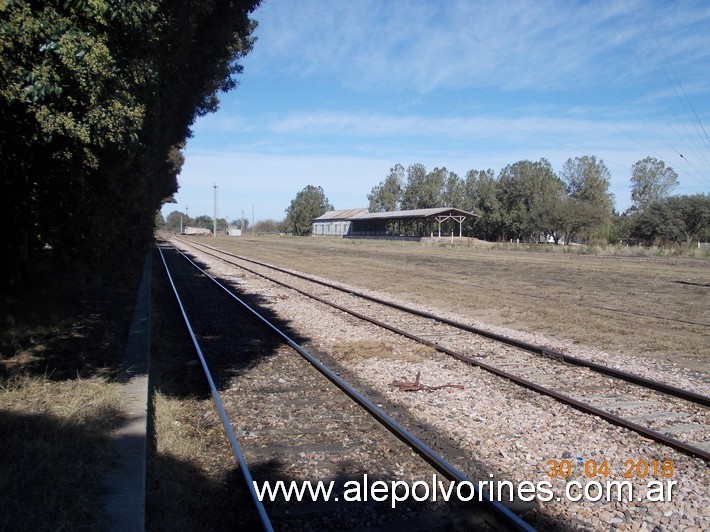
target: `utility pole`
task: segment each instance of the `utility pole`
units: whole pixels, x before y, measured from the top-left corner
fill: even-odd
[[[217,185],[216,182],[213,186],[214,190],[214,207],[213,228],[213,236],[216,237],[217,235]]]

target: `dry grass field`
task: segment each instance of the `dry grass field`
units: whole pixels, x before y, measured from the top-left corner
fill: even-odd
[[[449,311],[491,324],[521,331],[540,333],[560,341],[600,349],[620,358],[629,353],[670,361],[680,367],[710,373],[710,261],[708,257],[629,256],[607,253],[587,254],[545,245],[514,249],[483,243],[453,244],[319,238],[264,237],[250,238],[219,237],[207,239],[203,237],[196,240],[242,255],[359,287],[387,293],[394,297],[422,304],[434,309]]]

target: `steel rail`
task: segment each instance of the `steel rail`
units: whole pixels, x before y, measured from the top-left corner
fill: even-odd
[[[706,407],[710,407],[710,397],[620,370],[582,359],[554,350],[512,338],[430,313],[362,293],[300,273],[291,271],[259,261],[241,256],[209,246],[203,244],[199,245],[244,261],[249,262],[316,283],[370,301],[425,318],[434,320],[444,324],[542,356],[555,359],[576,366],[585,367],[593,371],[672,396]],[[188,243],[197,247],[199,244]]]
[[[636,423],[561,393],[477,360],[468,356],[378,320],[341,306],[250,269],[243,266],[238,266],[254,274],[353,316],[430,347],[471,365],[476,366],[496,375],[507,379],[526,388],[551,397],[580,411],[597,416],[611,423],[633,431],[639,434],[689,455],[701,458],[710,462],[710,452]],[[245,260],[276,269],[281,272],[311,280],[319,284],[329,284],[291,273],[285,270],[247,259]],[[408,310],[400,305],[392,304],[400,310]],[[366,299],[378,302],[376,298],[367,297]]]
[[[267,532],[273,532],[273,528],[264,506],[257,496],[252,477],[249,469],[236,437],[212,377],[205,358],[195,335],[183,304],[176,287],[164,256],[162,249],[157,246],[167,275],[180,309],[186,326],[201,363],[204,373],[208,381],[213,399],[217,407],[219,416],[234,453],[247,486],[248,490],[256,509],[263,529]]]
[[[410,433],[401,425],[340,377],[323,363],[250,306],[215,277],[209,274],[179,249],[175,248],[180,254],[198,270],[214,283],[295,350],[319,372],[365,410],[389,431],[406,444],[435,469],[449,480],[468,483],[472,488],[475,498],[489,506],[494,514],[513,530],[533,531],[536,529],[516,515],[501,503],[492,499],[485,491],[479,490],[477,485],[418,438]]]

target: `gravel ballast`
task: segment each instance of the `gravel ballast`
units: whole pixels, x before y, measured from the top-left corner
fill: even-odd
[[[554,495],[552,500],[539,503],[547,525],[555,524],[558,529],[621,530],[705,530],[710,528],[710,506],[708,469],[705,461],[688,457],[633,433],[529,391],[480,370],[346,315],[214,259],[202,257],[212,274],[234,282],[240,291],[260,295],[269,301],[269,308],[301,335],[309,339],[309,349],[339,364],[343,375],[356,380],[389,412],[411,424],[407,428],[437,450],[454,465],[476,480],[508,480],[514,483],[550,481]],[[653,377],[662,370],[665,382],[707,395],[710,386],[696,373],[678,368],[671,362],[649,361],[637,356],[618,356],[580,345],[573,345],[535,333],[522,333],[481,323],[477,325],[529,342],[548,346],[578,357],[609,364],[625,371]],[[631,477],[635,501],[572,502],[565,497],[565,482],[576,480],[583,485],[591,481],[625,480],[624,473],[641,460],[651,463],[673,460],[673,477]],[[643,500],[649,480],[676,481],[671,500],[660,502]],[[403,392],[390,384],[396,381],[413,381],[419,372],[424,385],[461,385],[464,389],[446,388],[434,391]],[[574,467],[568,479],[550,478],[551,461],[569,460]],[[608,463],[609,477],[585,475],[584,464],[599,465]],[[471,319],[439,308],[432,302],[424,310],[471,323]],[[391,294],[375,294],[393,300]]]

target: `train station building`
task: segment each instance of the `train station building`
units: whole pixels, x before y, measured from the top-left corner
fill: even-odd
[[[313,221],[312,236],[332,236],[370,238],[409,238],[414,239],[455,236],[463,238],[463,224],[466,220],[477,217],[478,215],[458,209],[447,207],[437,208],[393,211],[387,212],[370,212],[366,209],[359,209],[337,210],[327,212]]]

